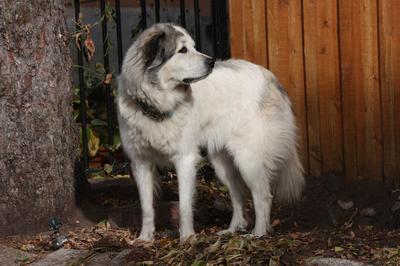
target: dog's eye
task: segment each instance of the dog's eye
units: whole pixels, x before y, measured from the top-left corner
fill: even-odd
[[[186,47],[182,47],[178,52],[179,53],[186,53],[187,52],[187,48]]]

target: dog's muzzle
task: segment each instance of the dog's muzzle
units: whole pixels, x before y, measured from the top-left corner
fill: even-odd
[[[211,58],[207,58],[206,61],[207,66],[211,69],[210,70],[214,67],[215,63],[215,59]]]
[[[189,84],[200,80],[205,78],[211,73],[213,68],[215,64],[215,59],[207,57],[205,61],[206,66],[208,70],[208,71],[205,75],[198,77],[193,78],[189,78],[183,79],[183,81],[185,84]]]

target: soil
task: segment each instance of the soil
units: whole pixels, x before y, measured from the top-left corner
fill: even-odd
[[[271,219],[275,231],[268,236],[256,239],[245,236],[225,236],[220,238],[214,233],[228,226],[231,216],[231,211],[227,190],[212,178],[212,171],[203,171],[199,179],[197,201],[195,208],[196,231],[201,233],[190,243],[190,247],[179,245],[177,225],[177,207],[176,178],[172,172],[163,177],[161,194],[158,201],[162,203],[157,205],[163,217],[159,217],[156,240],[150,245],[140,243],[135,240],[140,222],[140,208],[133,182],[125,180],[118,185],[97,186],[96,190],[86,191],[86,196],[80,200],[81,211],[70,220],[80,222],[65,224],[62,229],[70,240],[65,247],[79,249],[98,250],[105,246],[114,252],[128,248],[132,249],[126,258],[126,262],[151,261],[160,264],[190,263],[205,261],[216,263],[227,263],[230,255],[236,263],[264,263],[278,262],[282,265],[302,265],[306,258],[316,256],[346,258],[381,265],[386,263],[390,265],[400,265],[400,209],[395,211],[391,209],[399,199],[400,191],[380,182],[363,180],[348,182],[341,177],[332,174],[307,178],[307,187],[301,200],[292,206],[282,205],[274,203]],[[19,236],[0,239],[0,244],[24,250],[29,243],[36,247],[31,252],[43,256],[50,252],[49,244],[49,232],[34,236]],[[132,228],[122,227],[109,219],[111,214],[123,209],[126,213],[121,218],[131,215],[132,223],[124,224]],[[354,206],[345,211],[337,204],[338,200],[345,202],[352,201]],[[373,208],[376,214],[371,217],[361,215],[364,208]],[[210,248],[218,243],[218,251],[211,252]],[[242,243],[239,249],[229,247],[236,243]],[[253,218],[250,203],[248,218]],[[244,244],[248,239],[252,244],[248,247]]]
[[[307,186],[302,200],[293,206],[281,206],[275,209],[275,215],[285,222],[280,229],[284,231],[291,231],[293,223],[297,223],[299,230],[306,231],[313,229],[331,229],[343,226],[349,219],[353,215],[352,223],[353,227],[366,226],[372,226],[377,229],[388,229],[386,230],[398,229],[400,225],[400,212],[392,212],[391,208],[393,207],[396,201],[400,201],[400,190],[393,189],[393,187],[377,181],[365,180],[361,180],[349,182],[342,177],[331,174],[318,177],[311,177],[307,179]],[[355,206],[348,210],[344,210],[338,205],[338,200],[346,202],[352,201]],[[366,208],[373,208],[377,213],[372,217],[367,217],[360,215],[361,211]]]

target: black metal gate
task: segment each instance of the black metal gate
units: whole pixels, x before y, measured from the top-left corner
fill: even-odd
[[[78,113],[75,118],[81,125],[82,164],[85,176],[100,171],[111,173],[126,172],[128,168],[127,162],[121,159],[120,152],[115,136],[118,136],[118,127],[116,120],[114,101],[114,90],[115,84],[111,79],[120,72],[124,52],[123,45],[123,37],[121,19],[121,2],[129,4],[129,0],[123,1],[115,0],[111,3],[104,0],[90,2],[100,11],[98,25],[101,29],[102,57],[102,65],[97,63],[90,66],[89,62],[94,53],[94,45],[91,37],[90,27],[82,22],[81,4],[88,1],[74,0],[75,22],[77,56],[76,60],[77,74],[76,80],[77,84],[76,107]],[[211,0],[207,1],[191,0],[181,0],[177,1],[169,0],[176,3],[176,8],[179,12],[179,21],[174,21],[187,29],[188,15],[189,9],[194,15],[194,24],[192,32],[196,41],[196,46],[199,51],[203,51],[202,43],[211,47],[211,54],[216,58],[225,59],[229,57],[228,15],[227,0]],[[131,32],[137,33],[154,23],[163,22],[172,22],[163,20],[160,15],[167,1],[155,0],[151,1],[142,0],[136,1],[140,11],[138,27]],[[210,5],[211,15],[211,40],[202,40],[201,28],[202,30],[200,7],[206,2]],[[88,82],[88,77],[92,70],[97,71],[99,65],[101,83],[95,84],[97,90],[103,94],[101,104],[90,104],[90,97],[92,82]],[[103,158],[96,164],[92,164],[92,157],[96,157],[100,140],[94,129],[103,132]],[[116,35],[116,56],[109,51],[109,35],[112,33]],[[91,108],[105,108],[103,120],[95,118],[91,113],[98,113]],[[110,59],[115,59],[117,56],[117,70],[113,70],[110,66]],[[152,21],[148,20],[150,12],[152,13]],[[110,20],[114,21],[110,29]],[[97,148],[94,153],[92,147]]]

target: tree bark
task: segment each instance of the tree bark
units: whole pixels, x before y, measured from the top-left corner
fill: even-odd
[[[63,219],[74,206],[74,168],[78,153],[78,133],[72,117],[72,108],[70,102],[73,90],[70,72],[71,62],[68,46],[68,35],[64,15],[64,0],[0,0],[0,236],[44,230],[48,229],[48,219],[55,216]]]

